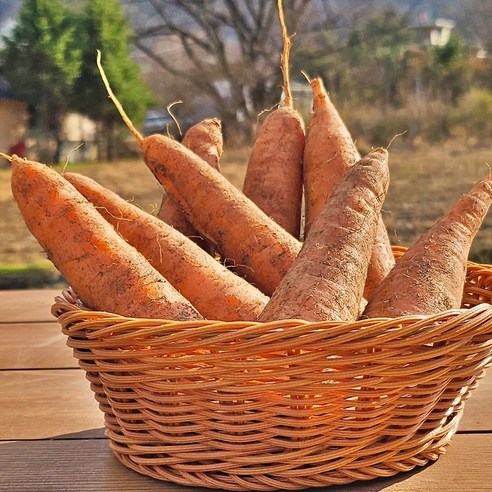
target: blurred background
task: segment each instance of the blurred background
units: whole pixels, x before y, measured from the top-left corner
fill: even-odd
[[[205,117],[218,117],[222,121],[226,145],[221,171],[239,188],[257,127],[267,113],[281,98],[280,56],[282,45],[276,0],[0,0],[0,152],[21,154],[51,165],[83,172],[151,212],[160,204],[161,189],[139,158],[138,147],[108,99],[95,63],[98,48],[112,88],[134,123],[144,135],[159,132],[180,139],[188,127]],[[311,89],[305,77],[321,76],[362,154],[376,145],[386,145],[398,134],[391,148],[392,182],[383,215],[393,242],[407,246],[431,225],[471,184],[488,172],[492,157],[492,0],[363,0],[283,0],[286,22],[293,41],[290,77],[296,106],[308,124],[311,110]],[[0,164],[0,289],[52,285],[60,280],[25,227],[10,193],[8,162],[3,160]],[[474,244],[471,258],[485,262],[492,261],[492,221],[487,220]]]

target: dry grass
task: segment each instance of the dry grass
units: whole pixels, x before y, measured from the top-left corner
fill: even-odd
[[[391,182],[390,189],[384,208],[384,219],[394,244],[408,246],[447,210],[455,200],[475,182],[489,172],[486,162],[492,162],[491,149],[463,149],[450,144],[411,150],[399,148],[396,142],[390,149]],[[67,170],[84,173],[125,198],[133,201],[147,211],[154,212],[160,203],[161,193],[159,185],[143,163],[137,160],[110,163],[77,165],[69,165]],[[6,167],[0,170],[0,265],[35,263],[46,257],[25,226],[14,202],[10,190],[10,170]],[[226,151],[222,161],[222,172],[236,187],[241,187],[248,153],[247,149]],[[487,262],[491,260],[492,238],[492,211],[488,217],[473,245],[473,257]]]
[[[409,246],[449,209],[454,202],[475,183],[490,172],[487,162],[491,162],[492,155],[490,148],[468,149],[449,144],[415,149],[414,151],[390,149],[390,164],[391,180],[389,192],[384,207],[384,218],[393,244]],[[491,254],[492,242],[492,209],[485,220],[472,246],[472,257],[477,260],[486,261],[492,260]]]

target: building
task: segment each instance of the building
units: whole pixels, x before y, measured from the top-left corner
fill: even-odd
[[[25,140],[29,121],[29,114],[27,104],[12,98],[7,84],[0,79],[0,151],[7,153],[9,148],[20,140]]]
[[[452,31],[455,26],[455,22],[451,20],[442,18],[438,18],[433,21],[423,22],[412,27],[418,34],[420,42],[425,45],[439,46],[440,47],[444,46],[449,42]]]
[[[42,146],[48,147],[54,145],[49,136],[43,134],[37,129],[30,126],[30,113],[27,103],[13,98],[6,82],[0,78],[0,151],[7,153],[12,145],[21,140],[26,142],[29,158],[39,159],[43,154]],[[97,156],[96,143],[96,124],[80,114],[70,113],[64,117],[62,136],[62,156],[69,156],[72,161],[80,161],[95,160]],[[2,36],[7,36],[15,25],[21,4],[21,0],[0,0],[0,49],[2,45]]]

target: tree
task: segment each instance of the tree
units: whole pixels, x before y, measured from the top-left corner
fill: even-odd
[[[149,89],[140,76],[140,66],[131,59],[130,40],[130,28],[124,12],[117,0],[87,0],[76,19],[77,30],[76,35],[79,44],[82,48],[82,63],[80,75],[76,80],[72,100],[73,108],[100,123],[105,150],[100,149],[100,156],[112,161],[115,155],[115,127],[121,123],[120,116],[108,98],[96,64],[96,51],[101,49],[104,68],[114,91],[131,119],[137,124],[141,120],[152,99]]]
[[[37,125],[46,134],[52,134],[57,144],[53,154],[41,157],[58,162],[60,158],[62,118],[68,107],[73,83],[79,72],[81,60],[81,52],[73,37],[74,27],[70,25],[65,7],[59,0],[24,0],[19,16],[19,20],[11,35],[4,38],[5,45],[0,54],[0,62],[4,77],[8,82],[14,95],[26,102],[34,108],[37,118]]]
[[[243,137],[250,135],[251,127],[260,112],[272,106],[279,101],[281,80],[279,57],[282,43],[278,19],[277,2],[270,0],[203,0],[190,2],[185,0],[125,0],[134,23],[135,35],[133,40],[136,47],[148,56],[167,76],[173,78],[177,87],[187,83],[193,88],[193,92],[211,100],[230,135],[235,128]],[[309,0],[284,0],[284,8],[289,32],[295,33],[309,6]],[[180,53],[177,58],[170,57],[169,46]]]
[[[406,52],[414,42],[414,33],[408,27],[407,19],[399,14],[394,10],[390,9],[382,11],[380,16],[371,18],[360,30],[351,30],[347,46],[347,59],[353,68],[352,79],[353,98],[372,103],[377,102],[384,107],[398,105],[402,102],[401,84],[406,75],[404,62]]]
[[[402,100],[402,83],[406,75],[405,55],[409,47],[413,44],[414,36],[407,24],[407,19],[391,9],[378,9],[374,8],[370,15],[350,20],[341,15],[341,10],[333,10],[327,19],[330,23],[326,25],[299,50],[293,60],[294,70],[305,70],[308,74],[322,77],[332,95],[340,101],[349,101],[354,105],[364,103],[377,104],[384,108],[400,104]],[[369,7],[363,4],[360,9]],[[356,16],[356,10],[351,14]]]
[[[443,46],[434,46],[432,49],[432,63],[428,70],[428,74],[432,88],[434,89],[435,97],[456,104],[459,97],[464,94],[468,87],[468,81],[470,77],[470,67],[466,55],[466,50],[461,36],[453,32],[447,44]]]

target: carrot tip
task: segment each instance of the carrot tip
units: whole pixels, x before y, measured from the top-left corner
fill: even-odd
[[[114,94],[112,90],[108,79],[102,66],[101,59],[101,52],[98,48],[97,52],[96,61],[97,66],[105,87],[109,97],[114,104],[122,119],[136,139],[140,145],[144,139],[140,133],[135,127],[130,119],[127,115],[122,106]]]

